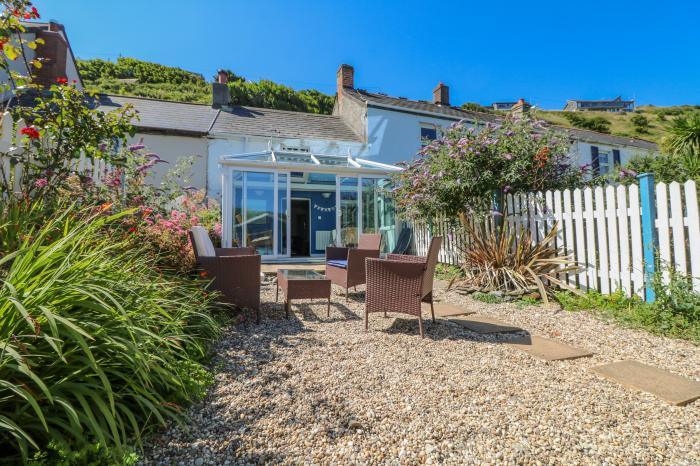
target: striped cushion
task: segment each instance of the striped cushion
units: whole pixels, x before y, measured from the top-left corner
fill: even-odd
[[[327,262],[327,264],[336,267],[346,269],[347,267],[347,260],[331,260]]]

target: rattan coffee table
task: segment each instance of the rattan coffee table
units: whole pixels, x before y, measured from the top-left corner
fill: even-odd
[[[280,287],[285,295],[285,316],[289,316],[289,311],[292,299],[308,299],[327,298],[327,316],[330,316],[330,305],[331,281],[321,274],[311,270],[280,269],[277,273],[277,278],[276,301],[278,301]]]

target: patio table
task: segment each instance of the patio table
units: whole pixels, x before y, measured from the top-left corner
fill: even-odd
[[[285,316],[289,316],[289,310],[292,299],[312,299],[327,298],[327,316],[330,316],[330,303],[331,281],[321,274],[311,270],[280,269],[277,273],[276,301],[278,301],[280,287],[285,295]]]

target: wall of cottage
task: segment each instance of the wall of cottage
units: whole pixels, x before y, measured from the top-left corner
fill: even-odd
[[[165,163],[157,163],[151,171],[147,181],[158,186],[162,181],[165,174],[176,166],[183,159],[192,157],[194,161],[190,174],[178,182],[182,186],[192,186],[198,189],[207,189],[207,168],[208,140],[204,137],[191,137],[166,134],[138,133],[129,140],[129,144],[135,144],[141,141],[146,145],[147,151],[157,154]]]
[[[412,160],[421,147],[421,124],[433,125],[438,128],[448,128],[455,120],[427,116],[373,107],[368,107],[367,113],[368,141],[368,159],[378,162],[389,164],[395,164],[399,162]]]

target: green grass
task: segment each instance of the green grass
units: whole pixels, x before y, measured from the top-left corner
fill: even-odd
[[[663,137],[666,136],[674,118],[698,110],[700,106],[688,106],[658,107],[649,105],[637,107],[636,112],[624,113],[592,112],[579,112],[579,114],[589,118],[601,117],[610,122],[610,134],[644,139],[660,143]],[[565,117],[565,112],[550,110],[536,110],[537,117],[553,124],[565,127],[574,127]],[[647,132],[639,132],[631,120],[636,115],[644,115],[649,120],[649,126]]]
[[[452,264],[438,263],[436,267],[435,274],[435,278],[441,280],[451,281],[455,278],[459,278],[465,276],[461,268]]]
[[[658,300],[655,304],[646,303],[636,296],[629,298],[621,291],[609,295],[605,295],[592,291],[580,296],[565,292],[558,293],[556,297],[562,306],[564,310],[574,312],[583,311],[590,312],[602,318],[611,320],[627,327],[643,329],[652,333],[665,336],[684,339],[700,344],[700,300],[697,294],[689,293],[687,288],[681,285],[682,291],[674,290],[673,285],[657,291]]]

